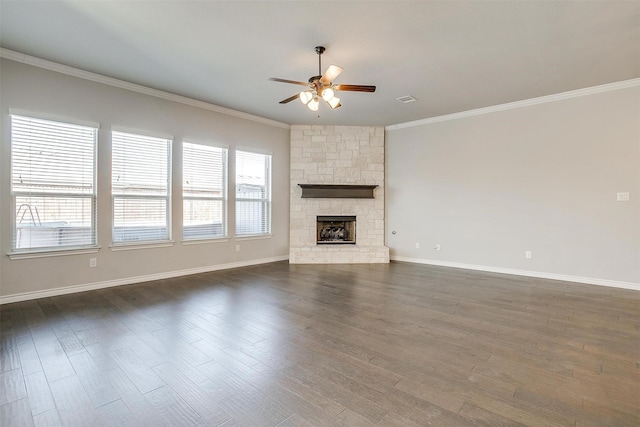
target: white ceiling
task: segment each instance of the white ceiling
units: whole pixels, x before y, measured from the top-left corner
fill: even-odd
[[[289,124],[390,125],[640,77],[640,1],[228,1],[82,1],[52,0],[44,1],[0,0],[0,46],[11,50]],[[277,102],[294,94],[303,87],[268,81],[269,76],[304,81],[317,73],[316,45],[326,46],[322,69],[333,63],[345,69],[334,83],[377,85],[376,93],[340,92],[343,107],[333,111],[323,104],[315,114],[296,101],[282,106]],[[412,94],[419,101],[402,105],[395,98]]]

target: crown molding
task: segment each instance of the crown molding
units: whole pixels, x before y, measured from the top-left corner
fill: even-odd
[[[35,57],[0,47],[0,57],[29,65],[103,84],[191,106],[285,129],[290,129],[291,125],[262,117],[230,109],[205,102],[136,84]],[[475,116],[551,102],[616,90],[632,87],[640,86],[640,78],[627,80],[534,98],[434,117],[385,126],[385,131],[389,131]]]
[[[640,86],[640,78],[637,78],[628,80],[601,85],[534,98],[471,110],[413,121],[386,126],[384,130],[389,131],[426,125],[446,121],[453,120],[485,114],[525,107],[579,97],[605,92],[638,86]]]
[[[0,48],[0,57],[29,65],[56,72],[111,86],[183,104],[215,112],[285,129],[290,129],[290,125],[285,123],[246,113],[226,108],[202,101],[151,88],[76,68],[13,51],[5,48]]]

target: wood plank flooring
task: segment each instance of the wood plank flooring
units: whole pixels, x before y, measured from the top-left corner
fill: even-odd
[[[16,303],[1,306],[0,426],[359,426],[640,426],[640,292],[579,284],[395,262],[388,265],[292,265],[282,262]]]

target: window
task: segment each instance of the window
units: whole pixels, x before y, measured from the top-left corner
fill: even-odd
[[[241,236],[267,234],[271,233],[271,155],[267,155],[242,151],[236,151],[236,235]]]
[[[96,169],[95,156],[97,137],[97,126],[89,127],[11,114],[11,193],[13,208],[13,233],[12,250],[16,252],[34,250],[60,250],[96,246]]]
[[[145,243],[170,240],[170,183],[171,139],[113,131],[112,136],[112,186],[113,208],[113,243]]]
[[[183,240],[227,237],[227,149],[223,148],[192,143],[183,142]]]

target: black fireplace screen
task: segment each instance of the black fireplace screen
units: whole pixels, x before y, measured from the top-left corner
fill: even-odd
[[[317,216],[317,244],[356,244],[356,216]]]

